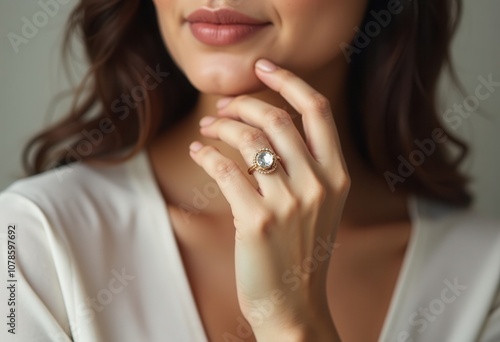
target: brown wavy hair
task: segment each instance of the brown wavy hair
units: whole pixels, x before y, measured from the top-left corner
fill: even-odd
[[[174,63],[163,42],[152,1],[130,0],[81,0],[70,16],[67,26],[63,52],[69,54],[72,35],[80,35],[90,67],[74,96],[73,106],[66,117],[29,140],[23,152],[23,164],[27,174],[31,175],[79,161],[103,161],[109,164],[121,163],[133,157],[151,141],[188,113],[196,103],[199,93]],[[441,129],[448,138],[446,144],[437,143],[435,150],[413,173],[398,186],[401,190],[415,193],[459,206],[469,206],[472,198],[466,188],[468,178],[459,172],[459,165],[468,152],[468,146],[444,129],[438,114],[436,102],[437,83],[442,70],[447,67],[456,81],[450,58],[450,43],[459,21],[462,6],[460,0],[404,0],[399,2],[403,8],[402,12],[392,16],[390,25],[381,29],[366,47],[350,55],[350,72],[348,80],[348,100],[352,135],[368,166],[376,173],[382,176],[388,172],[398,173],[401,158],[407,158],[419,148],[414,141],[431,138],[434,129]],[[388,8],[389,0],[369,0],[364,20],[356,38],[360,37],[366,25],[375,20],[372,14]],[[450,146],[459,151],[458,156],[451,158]]]

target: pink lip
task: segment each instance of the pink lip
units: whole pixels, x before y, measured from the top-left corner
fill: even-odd
[[[187,17],[193,36],[201,42],[210,45],[218,46],[234,44],[242,41],[248,38],[270,24],[269,22],[264,22],[235,11],[227,9],[223,9],[216,11],[211,11],[204,9],[199,9]]]

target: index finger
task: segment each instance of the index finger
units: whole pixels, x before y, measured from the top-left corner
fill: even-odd
[[[272,89],[278,92],[302,117],[303,126],[306,137],[306,143],[313,157],[322,164],[330,166],[337,161],[344,163],[341,155],[340,142],[338,135],[336,126],[328,99],[304,81],[291,72],[276,66],[272,63],[261,58],[256,64],[256,73],[260,80],[261,80]]]

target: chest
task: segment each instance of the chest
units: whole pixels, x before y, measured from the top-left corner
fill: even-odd
[[[331,314],[341,337],[346,341],[376,341],[382,329],[402,262],[403,254],[390,256],[386,255],[373,256],[367,259],[359,257],[353,257],[348,253],[334,252],[330,265],[328,280],[328,300]],[[218,255],[213,254],[211,258],[196,252],[181,248],[181,253],[193,296],[195,300],[200,318],[202,322],[209,341],[255,341],[250,327],[242,315],[237,300],[233,256],[233,249],[220,249]]]

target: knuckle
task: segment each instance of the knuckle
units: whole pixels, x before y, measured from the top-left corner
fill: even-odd
[[[283,204],[283,209],[286,216],[288,216],[295,215],[299,210],[302,206],[301,200],[300,200],[296,197],[292,196],[285,200]]]
[[[265,115],[266,121],[269,122],[269,125],[272,131],[280,131],[284,128],[291,124],[292,122],[290,115],[284,110],[277,108],[270,108]]]
[[[226,181],[232,177],[238,172],[240,171],[238,166],[234,161],[230,160],[224,160],[217,163],[217,164],[215,168],[214,173],[215,178],[221,181]]]
[[[242,132],[241,136],[241,140],[243,144],[248,145],[256,145],[263,142],[264,138],[264,134],[261,130],[253,128],[254,129],[247,129]]]
[[[254,216],[255,223],[254,228],[255,226],[255,233],[259,235],[265,235],[269,234],[276,220],[274,214],[268,211],[260,211],[262,212],[258,213]]]
[[[323,204],[326,199],[327,194],[327,190],[325,186],[318,181],[316,179],[309,187],[308,205],[311,206],[317,206]]]
[[[345,172],[340,174],[336,175],[334,182],[336,190],[341,193],[347,193],[350,189],[351,183],[351,179],[348,173]]]
[[[316,92],[311,95],[310,105],[314,111],[320,114],[325,117],[330,116],[330,103],[328,99],[324,96],[321,94],[317,92]]]

